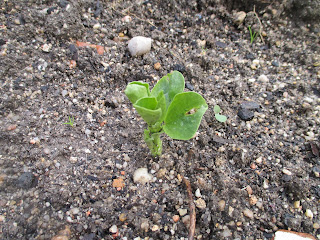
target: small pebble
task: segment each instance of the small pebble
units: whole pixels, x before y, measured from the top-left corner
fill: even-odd
[[[112,225],[109,229],[109,232],[113,233],[117,233],[118,229],[116,225]]]
[[[14,125],[9,125],[7,128],[8,131],[11,131],[16,129],[17,125],[13,124]]]
[[[152,179],[152,175],[148,173],[148,169],[146,168],[140,168],[136,170],[135,171],[133,175],[133,180],[135,183],[139,183],[144,184],[150,182]]]
[[[154,64],[154,69],[156,70],[160,70],[161,66],[162,65],[158,62]]]
[[[269,80],[267,76],[263,74],[259,76],[258,81],[265,82],[269,82]]]
[[[226,204],[225,200],[220,200],[218,203],[218,207],[220,211],[223,211],[225,208]]]
[[[172,218],[174,222],[178,222],[180,218],[179,215],[174,215]]]
[[[126,221],[127,219],[127,215],[125,213],[121,213],[119,216],[119,220],[122,222]]]
[[[295,209],[299,209],[300,207],[300,201],[298,200],[299,201],[295,201],[294,204],[293,204]]]
[[[316,221],[313,225],[314,230],[315,229],[319,229],[320,228],[320,224],[317,222]]]
[[[253,191],[251,187],[251,186],[248,185],[246,188],[248,194],[251,195],[252,195]]]
[[[311,220],[313,217],[313,213],[310,209],[306,209],[305,216],[309,217]]]
[[[282,172],[286,175],[287,175],[291,176],[292,174],[289,170],[285,169],[283,169]]]
[[[195,192],[195,196],[198,198],[202,197],[199,187]]]
[[[234,14],[233,21],[235,24],[239,25],[243,23],[246,16],[246,13],[243,11],[239,11],[241,12],[236,12],[238,13]]]
[[[178,211],[179,215],[182,216],[186,215],[188,211],[189,210],[185,209],[179,208]]]
[[[253,219],[254,215],[252,211],[249,209],[245,209],[243,212],[244,216],[249,217],[247,218]]]
[[[154,232],[159,230],[161,228],[157,225],[153,225],[151,230]]]
[[[42,51],[44,52],[48,52],[46,53],[50,52],[50,51],[52,47],[52,45],[50,44],[44,44],[42,47]]]
[[[202,199],[200,198],[196,200],[195,203],[197,208],[202,209],[206,208],[206,202]]]
[[[152,39],[141,36],[136,36],[138,37],[134,37],[129,41],[128,46],[131,56],[139,56],[149,52],[151,49],[151,45]]]
[[[252,195],[251,197],[250,195],[249,201],[250,205],[255,205],[256,204],[258,200],[256,196]]]

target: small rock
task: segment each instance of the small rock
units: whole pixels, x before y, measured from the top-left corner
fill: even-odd
[[[174,222],[178,222],[180,218],[179,215],[174,215],[172,218]]]
[[[288,171],[290,170],[284,169],[281,171],[286,175],[291,176],[292,174],[292,172]]]
[[[194,89],[194,87],[191,83],[187,82],[186,81],[186,85],[185,83],[186,88],[190,90],[191,91],[195,90]]]
[[[151,45],[152,39],[141,36],[136,36],[138,37],[134,37],[129,41],[128,46],[131,56],[139,56],[149,52],[151,49]]]
[[[93,29],[100,29],[101,28],[101,24],[99,23],[97,23],[93,25]]]
[[[232,233],[229,228],[226,227],[222,233],[221,232],[221,237],[226,238],[228,238],[232,236]]]
[[[293,204],[295,209],[299,209],[300,207],[300,201],[298,200],[299,201],[295,201],[294,204]]]
[[[109,232],[113,233],[117,233],[118,229],[116,225],[112,225],[109,229]]]
[[[17,125],[13,124],[14,125],[9,125],[7,128],[8,131],[11,131],[16,129]]]
[[[179,208],[178,211],[179,215],[182,216],[186,215],[188,210],[186,209]]]
[[[258,77],[258,81],[265,82],[269,82],[269,80],[267,76],[263,74]]]
[[[224,211],[226,204],[225,200],[220,200],[218,203],[218,207],[220,211]]]
[[[305,216],[309,217],[311,220],[313,217],[313,213],[310,209],[306,209]]]
[[[253,191],[251,187],[251,186],[248,185],[246,188],[248,195],[252,195]]]
[[[245,101],[241,103],[240,106],[241,109],[253,110],[256,111],[260,110],[260,105],[257,103],[253,101]]]
[[[69,239],[71,235],[71,231],[69,226],[65,226],[65,229],[59,231],[57,235],[51,238],[51,240],[67,240]]]
[[[127,219],[127,215],[125,213],[121,213],[119,216],[119,220],[122,222],[126,221]]]
[[[124,22],[128,23],[132,21],[132,17],[128,15],[127,15],[123,17],[122,20]]]
[[[157,231],[161,228],[157,225],[153,225],[151,229],[153,232]]]
[[[52,45],[50,44],[44,44],[42,47],[42,51],[44,52],[48,52],[46,53],[50,52],[50,51],[52,47]]]
[[[154,64],[154,69],[156,70],[160,70],[161,66],[162,65],[158,62]]]
[[[80,211],[79,208],[72,208],[70,211],[70,212],[72,215],[76,215],[79,214]]]
[[[254,117],[254,113],[251,111],[247,109],[239,109],[238,114],[238,115],[240,118],[241,119],[245,121],[249,121],[253,119]]]
[[[316,221],[313,225],[314,230],[315,229],[319,229],[320,228],[320,224],[317,222]]]
[[[68,93],[68,91],[67,90],[63,90],[61,93],[64,98]]]
[[[200,190],[201,189],[197,189],[195,193],[195,195],[198,199],[199,198],[202,196]]]
[[[272,63],[271,64],[276,67],[279,67],[280,65],[278,61],[272,61]]]
[[[206,202],[201,198],[200,198],[196,200],[195,203],[197,208],[202,209],[206,208]]]
[[[150,227],[149,222],[147,219],[143,219],[140,226],[141,229],[146,232],[149,230],[149,225]]]
[[[249,202],[251,206],[255,205],[256,204],[258,200],[256,196],[254,195],[253,195],[249,197]]]
[[[245,209],[243,212],[244,216],[249,217],[247,218],[253,219],[254,215],[252,211],[249,209]]]
[[[233,17],[233,22],[238,25],[239,25],[243,23],[246,16],[246,13],[244,11],[240,11],[240,12],[235,13]]]
[[[190,215],[187,215],[183,217],[182,220],[182,221],[187,228],[190,226]]]
[[[34,174],[30,172],[26,172],[22,174],[21,175],[18,179],[17,182],[18,187],[25,189],[28,189],[36,186],[38,182],[38,181]]]
[[[152,175],[148,173],[148,169],[146,168],[140,168],[136,170],[133,175],[133,181],[136,183],[140,183],[144,184],[150,182],[152,178]]]

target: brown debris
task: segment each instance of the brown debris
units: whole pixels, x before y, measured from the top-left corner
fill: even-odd
[[[185,183],[187,190],[189,201],[190,220],[189,233],[188,240],[193,240],[194,238],[195,229],[196,223],[196,215],[195,206],[192,195],[192,191],[190,183],[187,179],[183,177],[183,182]]]

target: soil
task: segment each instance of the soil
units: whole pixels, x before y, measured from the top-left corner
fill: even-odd
[[[320,164],[319,160],[320,138],[320,105],[319,32],[313,24],[296,24],[286,16],[278,14],[279,4],[269,3],[257,12],[262,26],[253,12],[249,13],[244,22],[238,26],[233,21],[235,11],[220,4],[205,5],[202,1],[133,1],[59,1],[46,0],[0,2],[0,97],[0,239],[164,239],[188,239],[189,209],[188,193],[182,177],[190,181],[196,208],[195,239],[271,239],[278,228],[311,234],[320,240]],[[124,94],[125,87],[130,81],[143,80],[153,86],[160,78],[173,70],[178,70],[184,75],[188,89],[202,94],[209,106],[195,138],[188,141],[179,141],[163,136],[163,156],[153,159],[143,140],[143,130],[146,126]],[[153,38],[151,51],[143,56],[131,57],[127,48],[127,40],[135,36],[144,36]],[[146,167],[153,177],[147,184],[133,182],[133,172],[140,167]],[[213,108],[217,103],[228,118],[225,124],[215,120]],[[256,32],[262,27],[263,40],[258,36],[251,44],[248,25]]]

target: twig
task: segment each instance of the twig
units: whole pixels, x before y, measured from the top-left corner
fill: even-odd
[[[189,200],[190,220],[189,233],[188,240],[194,240],[194,236],[196,223],[196,216],[195,205],[193,201],[192,192],[191,186],[189,181],[186,178],[182,177],[187,189],[188,196]]]
[[[263,43],[265,43],[262,35],[262,23],[258,15],[255,10],[255,5],[252,12],[254,14],[257,19],[259,23],[259,33],[260,39],[261,39]]]

